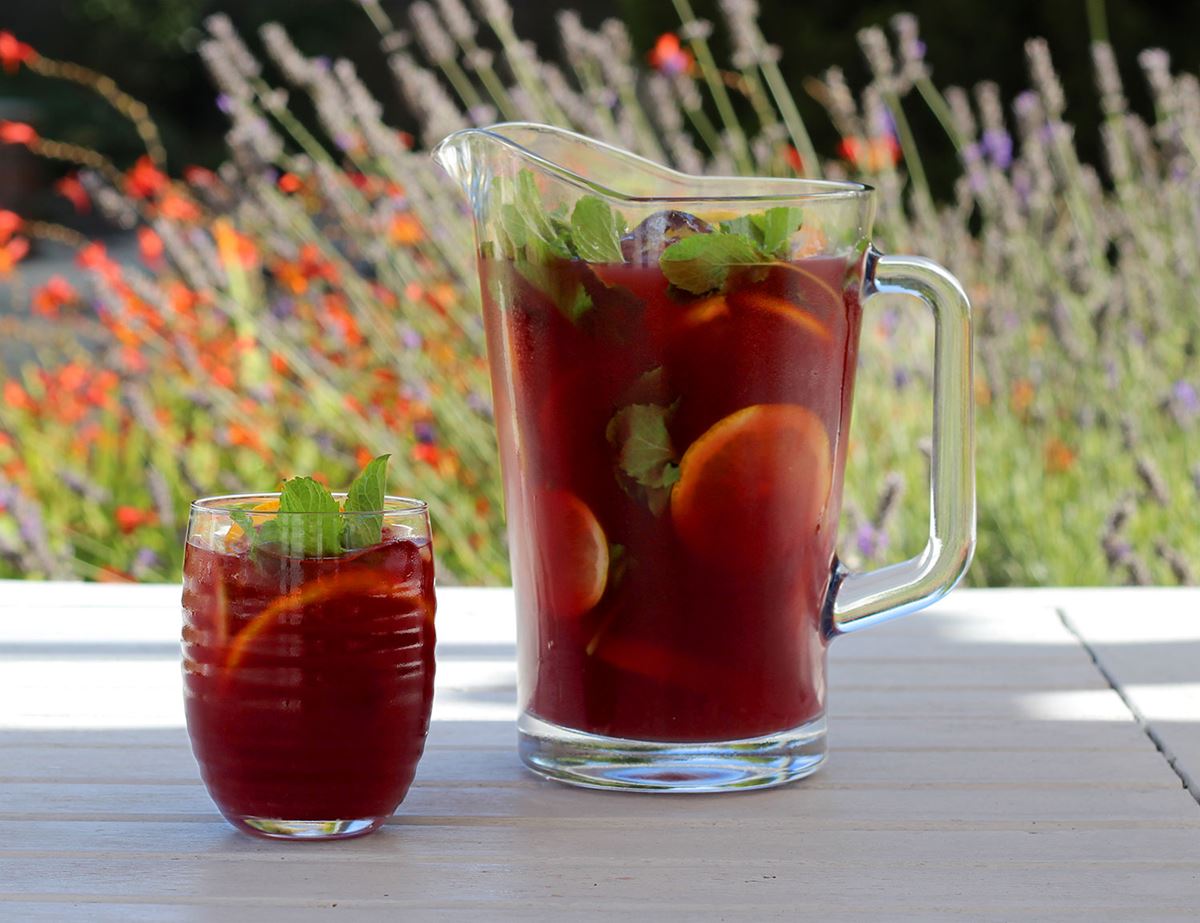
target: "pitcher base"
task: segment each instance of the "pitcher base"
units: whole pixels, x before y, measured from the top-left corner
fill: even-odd
[[[530,770],[556,781],[587,788],[623,791],[681,793],[710,793],[764,788],[782,785],[812,775],[826,758],[826,723],[824,715],[796,728],[761,737],[719,742],[661,742],[632,740],[593,735],[558,726],[525,713],[518,720],[520,758]]]

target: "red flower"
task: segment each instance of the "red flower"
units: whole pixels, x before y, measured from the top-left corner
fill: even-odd
[[[847,137],[842,139],[839,148],[840,155],[858,169],[873,172],[895,165],[901,158],[901,148],[896,138],[890,134],[865,140],[858,137]]]
[[[788,165],[797,175],[803,176],[805,171],[805,165],[802,157],[798,150],[792,145],[787,145],[784,152],[785,158]]]
[[[69,200],[77,213],[88,213],[91,208],[90,198],[85,187],[75,174],[70,174],[57,181],[54,185],[55,191]]]
[[[293,173],[287,171],[278,179],[278,186],[281,191],[288,194],[297,192],[303,188],[303,181]]]
[[[164,245],[160,236],[150,226],[140,226],[137,233],[139,249],[143,260],[152,267],[161,264],[164,252]]]
[[[144,510],[132,506],[124,505],[117,508],[115,514],[115,522],[122,533],[127,535],[146,525],[153,523],[155,519],[155,515],[152,511]]]
[[[196,222],[202,215],[200,208],[191,199],[173,192],[168,191],[158,202],[158,212],[162,217],[181,222]]]
[[[91,242],[78,252],[76,259],[80,266],[96,273],[110,283],[115,285],[120,280],[121,272],[120,266],[108,256],[105,246],[98,242]]]
[[[30,145],[38,140],[38,135],[35,129],[27,123],[8,121],[0,121],[0,143]]]
[[[9,407],[16,410],[32,411],[35,406],[33,400],[19,382],[9,379],[4,382],[3,391],[4,403]]]
[[[168,179],[165,174],[156,167],[148,155],[143,155],[136,161],[134,166],[126,173],[125,184],[125,190],[128,195],[137,198],[153,198],[165,191],[168,185]]]
[[[694,65],[694,58],[690,52],[682,48],[678,36],[672,33],[663,33],[657,40],[653,49],[648,55],[648,59],[651,65],[660,72],[668,76],[676,76],[681,74],[690,73]]]
[[[22,220],[20,216],[14,212],[5,210],[0,210],[0,242],[6,241],[21,228]]]
[[[36,59],[38,55],[31,46],[20,41],[11,33],[7,31],[0,31],[0,63],[6,72],[11,74],[17,72],[21,64]]]
[[[54,317],[58,315],[62,307],[77,300],[78,294],[65,278],[60,275],[55,275],[50,278],[45,285],[35,290],[32,299],[32,308],[35,313],[48,317]]]
[[[417,443],[412,448],[411,455],[413,459],[430,465],[437,465],[441,457],[441,452],[435,445],[426,443]]]
[[[17,237],[10,240],[0,248],[0,277],[8,276],[15,269],[16,265],[28,253],[29,244],[26,239]]]

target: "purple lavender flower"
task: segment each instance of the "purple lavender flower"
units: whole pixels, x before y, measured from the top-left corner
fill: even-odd
[[[982,158],[984,149],[977,143],[972,143],[963,148],[962,153],[962,158],[965,164],[969,165],[976,163]]]
[[[273,316],[281,320],[289,318],[295,313],[295,300],[288,297],[278,297],[272,299],[270,303],[270,310]]]
[[[433,425],[427,421],[418,421],[414,426],[414,434],[417,441],[424,444],[433,444],[436,440],[436,433]]]
[[[1185,380],[1179,380],[1172,388],[1171,396],[1177,418],[1183,423],[1188,423],[1200,415],[1200,395],[1191,383]]]
[[[911,380],[911,374],[905,367],[897,367],[893,373],[893,381],[894,387],[898,390],[902,390],[907,387]]]
[[[217,95],[215,102],[218,109],[224,114],[229,115],[232,111],[232,103],[231,98],[226,94],[222,93]]]
[[[401,333],[402,342],[407,349],[414,350],[419,350],[423,344],[423,339],[421,335],[410,327],[404,327]]]
[[[991,161],[998,169],[1005,170],[1011,165],[1013,156],[1013,141],[1010,135],[1005,131],[997,129],[990,129],[984,132],[981,141],[983,150]]]
[[[1023,118],[1029,118],[1036,114],[1040,109],[1040,100],[1036,92],[1027,90],[1017,95],[1013,103],[1014,111]]]
[[[855,545],[860,554],[865,558],[870,559],[887,549],[888,543],[888,538],[885,532],[877,528],[869,522],[865,522],[858,527],[855,534]]]
[[[162,566],[162,559],[152,548],[144,547],[139,550],[135,556],[131,569],[134,576],[141,577],[150,572],[160,570]]]

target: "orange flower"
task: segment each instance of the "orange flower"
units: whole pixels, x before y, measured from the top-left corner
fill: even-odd
[[[91,206],[90,197],[85,187],[75,174],[69,174],[56,181],[53,187],[57,193],[70,201],[75,211],[80,214],[90,212]]]
[[[29,242],[23,238],[12,238],[0,248],[0,277],[8,276],[29,251]]]
[[[153,267],[161,265],[164,252],[164,245],[162,239],[150,226],[139,226],[137,233],[139,249],[144,262]]]
[[[96,579],[98,583],[132,583],[136,582],[136,578],[130,574],[117,568],[106,565],[98,568]]]
[[[283,355],[277,352],[270,353],[270,364],[273,370],[276,374],[283,375],[287,373],[289,368],[287,361]]]
[[[14,212],[6,210],[0,210],[0,242],[5,242],[22,227],[22,220],[20,216]]]
[[[421,241],[425,236],[424,231],[418,219],[410,213],[402,213],[396,215],[392,220],[390,228],[390,237],[394,243],[402,245],[412,245]]]
[[[675,76],[691,72],[694,66],[694,59],[691,53],[683,48],[677,35],[670,33],[664,33],[658,37],[654,47],[648,55],[648,61],[658,71],[668,76]]]
[[[1026,379],[1020,379],[1013,384],[1011,398],[1012,409],[1019,414],[1024,414],[1032,404],[1036,393],[1033,384]]]
[[[792,145],[786,145],[784,151],[785,160],[790,168],[798,175],[803,176],[805,171],[805,165],[802,157],[798,150]]]
[[[17,410],[31,411],[35,409],[35,405],[29,394],[17,381],[10,379],[5,381],[3,388],[4,403],[11,408]]]
[[[198,221],[202,216],[202,212],[195,202],[184,196],[169,190],[159,199],[157,211],[160,216],[176,221],[187,223]]]
[[[108,257],[106,248],[102,243],[92,242],[82,248],[77,254],[76,261],[82,267],[96,273],[106,280],[111,285],[117,285],[121,279],[121,267],[114,261]]]
[[[127,505],[118,506],[115,513],[115,522],[122,533],[127,535],[146,525],[153,523],[156,519],[154,512]]]
[[[858,169],[873,172],[895,165],[901,158],[901,149],[897,140],[892,134],[867,139],[852,137],[843,138],[839,146],[840,155]]]
[[[57,317],[62,307],[78,300],[78,293],[62,275],[54,275],[45,284],[34,291],[31,301],[33,313],[48,317]]]
[[[125,176],[125,193],[135,198],[147,199],[156,197],[167,189],[169,181],[166,175],[156,167],[148,155],[141,155]]]
[[[10,121],[0,121],[0,143],[28,145],[38,141],[38,134],[33,127],[25,123]]]
[[[278,183],[278,188],[283,192],[289,194],[300,191],[303,187],[303,181],[296,175],[290,172],[286,172],[280,176]]]
[[[230,445],[235,446],[246,447],[256,451],[262,451],[264,447],[262,439],[257,429],[237,423],[230,423],[227,432]]]
[[[1057,437],[1051,437],[1046,443],[1044,452],[1046,469],[1052,473],[1064,473],[1073,467],[1077,459],[1077,455],[1067,444]]]
[[[0,64],[8,74],[17,73],[21,64],[36,59],[38,55],[31,46],[20,41],[9,31],[0,31]]]
[[[433,466],[437,466],[441,458],[441,452],[435,445],[424,443],[418,443],[413,446],[411,453],[411,457],[415,460]]]
[[[247,236],[239,233],[227,219],[219,218],[213,224],[213,234],[221,260],[227,267],[238,263],[244,268],[249,269],[258,265],[259,257],[258,250],[253,240]]]
[[[365,446],[359,446],[356,450],[356,463],[359,469],[364,468],[374,457],[373,453]]]
[[[198,295],[181,282],[173,281],[167,287],[168,300],[173,311],[178,314],[191,315],[200,299]]]

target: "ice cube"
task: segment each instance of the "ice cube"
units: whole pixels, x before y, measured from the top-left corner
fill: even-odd
[[[709,233],[714,229],[708,223],[690,214],[676,210],[664,210],[650,215],[621,239],[621,248],[625,261],[637,264],[657,263],[663,251],[678,240],[697,234]]]

